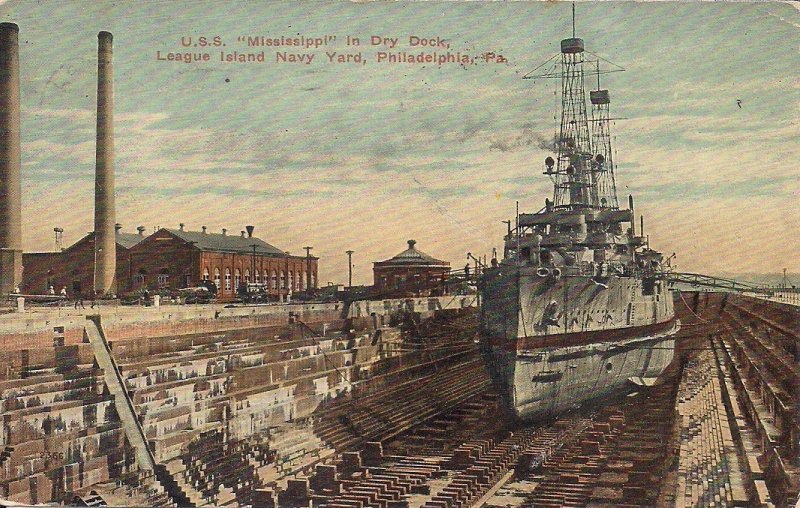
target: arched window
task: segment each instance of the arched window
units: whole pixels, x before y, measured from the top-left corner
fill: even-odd
[[[251,270],[247,269],[245,271],[245,283],[248,284],[250,283],[250,271]]]
[[[299,290],[304,290],[305,286],[306,276],[306,272],[300,272],[299,277]]]
[[[239,268],[235,269],[234,288],[236,291],[239,287],[241,282],[241,274]]]
[[[225,268],[225,290],[230,292],[231,288],[231,273],[229,268]]]
[[[142,268],[138,270],[138,272],[134,277],[134,283],[141,286],[145,286],[146,282],[147,271],[143,268]]]
[[[294,272],[289,270],[288,274],[288,278],[287,285],[288,288],[294,290]]]
[[[221,287],[221,283],[220,268],[214,268],[214,283],[218,291]]]
[[[210,278],[209,271],[208,267],[205,267],[203,273],[203,281],[208,281]]]
[[[259,270],[256,270],[254,276],[255,277],[254,279],[255,283],[260,283],[260,275]]]
[[[286,285],[285,284],[286,282],[285,277],[285,273],[286,272],[282,271],[280,273],[280,289],[285,289]]]
[[[277,289],[277,274],[275,270],[272,270],[271,273],[271,286],[273,290]]]
[[[316,288],[316,284],[315,275],[313,272],[311,275],[311,288]]]

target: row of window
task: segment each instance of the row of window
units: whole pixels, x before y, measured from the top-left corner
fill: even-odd
[[[253,282],[258,283],[269,283],[272,290],[285,289],[287,284],[285,271],[281,270],[279,274],[274,269],[270,273],[264,272],[262,280],[260,271],[256,270],[254,274]],[[242,282],[242,278],[239,268],[234,270],[233,278],[230,269],[226,268],[224,275],[224,290],[229,291],[238,289]],[[307,272],[299,272],[288,271],[288,280],[291,288],[295,291],[304,291],[307,278]],[[223,288],[222,281],[222,275],[219,268],[214,268],[214,276],[213,281],[217,288]],[[244,275],[244,283],[251,283],[251,278],[250,270],[246,269]],[[207,267],[203,270],[203,280],[210,280],[210,273]],[[312,272],[310,283],[312,288],[315,287],[315,276]]]

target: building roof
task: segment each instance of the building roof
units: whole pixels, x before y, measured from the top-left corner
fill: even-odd
[[[129,249],[136,245],[147,237],[138,234],[126,233],[121,233],[118,229],[116,232],[116,241],[117,245],[125,249]],[[60,252],[68,251],[74,249],[79,245],[85,242],[94,242],[95,231],[86,233],[86,235],[62,251]]]
[[[116,232],[116,242],[124,248],[129,249],[136,245],[140,242],[145,239],[145,236],[137,234],[131,233],[126,233]]]
[[[451,263],[437,259],[415,248],[416,240],[408,240],[408,248],[392,258],[374,263],[381,266],[392,265],[401,265],[405,266],[410,265],[449,266]]]
[[[168,232],[188,242],[194,243],[199,250],[210,251],[239,252],[252,254],[254,243],[256,246],[256,253],[261,255],[270,254],[274,255],[285,256],[284,252],[276,247],[267,243],[256,237],[251,237],[235,235],[226,235],[215,233],[208,233],[193,231],[188,231],[177,229],[163,228]]]

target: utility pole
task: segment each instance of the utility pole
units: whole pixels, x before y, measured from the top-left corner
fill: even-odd
[[[306,251],[306,290],[310,295],[311,291],[311,266],[310,251],[314,248],[310,246],[305,246],[307,247],[303,247]]]
[[[251,246],[253,249],[253,256],[252,254],[250,277],[246,284],[255,282],[256,260],[256,249],[258,246],[258,244],[254,242]],[[254,226],[252,225],[247,225],[246,228],[248,238],[253,238]]]
[[[286,290],[286,300],[285,298],[286,303],[289,303],[290,293],[289,268],[289,262],[290,252],[285,250],[285,271],[281,280],[283,285]],[[281,294],[281,298],[283,299],[283,294]]]
[[[348,256],[348,288],[352,288],[352,254],[355,252],[352,250],[347,250],[346,253]]]

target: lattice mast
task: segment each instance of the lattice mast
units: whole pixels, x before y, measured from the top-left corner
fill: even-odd
[[[554,207],[572,209],[599,206],[591,169],[592,149],[586,103],[583,66],[584,62],[584,43],[582,39],[575,37],[575,13],[573,4],[573,37],[561,41],[561,119],[559,133],[556,141],[557,157],[554,169],[549,158],[547,171],[554,179]]]
[[[618,209],[613,159],[611,143],[609,105],[610,107],[610,96],[608,90],[600,88],[600,70],[598,57],[596,70],[597,78],[597,89],[590,92],[590,101],[592,105],[592,141],[596,154],[592,162],[592,171],[600,206],[614,209]]]

